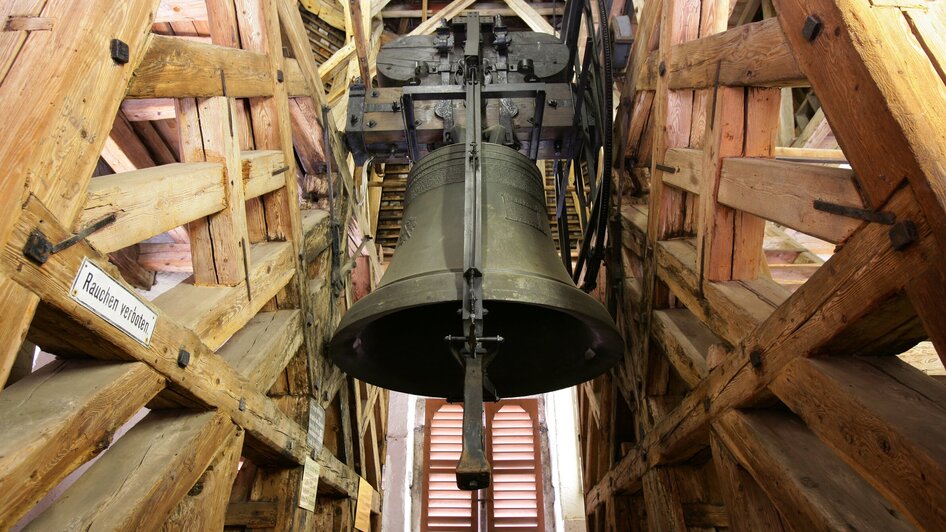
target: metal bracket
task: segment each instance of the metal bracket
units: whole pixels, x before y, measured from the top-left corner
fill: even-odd
[[[851,218],[861,219],[865,221],[887,225],[893,225],[896,220],[895,214],[879,211],[873,211],[865,209],[840,205],[820,200],[814,200],[813,206],[817,210]]]
[[[23,250],[24,255],[41,266],[47,262],[50,256],[72,246],[99,230],[115,222],[116,218],[116,214],[112,213],[93,222],[70,237],[54,245],[40,229],[33,230],[28,237]]]

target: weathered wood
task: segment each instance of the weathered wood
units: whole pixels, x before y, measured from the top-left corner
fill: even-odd
[[[652,333],[668,358],[679,376],[691,387],[695,387],[707,374],[706,356],[711,345],[719,343],[719,339],[707,328],[687,309],[655,310],[652,322]]]
[[[807,79],[798,66],[791,48],[777,21],[770,19],[745,25],[673,46],[669,60],[666,64],[669,87],[674,90],[685,89],[708,88],[715,86],[760,86],[778,87],[807,85]],[[638,90],[653,89],[656,85],[655,72],[647,72],[647,76],[637,78]]]
[[[267,57],[263,54],[212,44],[159,35],[151,35],[145,56],[136,70],[127,91],[127,98],[155,98],[210,97],[227,95],[236,98],[272,95],[273,81]]]
[[[683,509],[683,504],[679,497],[680,492],[674,484],[674,473],[672,469],[665,467],[660,467],[649,470],[643,477],[644,496],[647,510],[648,530],[661,532],[665,531],[678,532],[683,532],[687,530]]]
[[[0,187],[0,242],[6,241],[28,190],[46,204],[61,222],[70,227],[85,198],[85,191],[136,65],[142,56],[157,0],[129,3],[115,2],[111,0],[94,0],[80,3],[52,3],[43,12],[43,16],[69,22],[57,24],[48,32],[34,32],[24,41],[0,86],[0,112],[7,117],[17,116],[4,131],[0,163],[7,171]],[[108,53],[108,42],[116,37],[129,45],[130,62],[125,66],[116,65]]]
[[[271,400],[251,388],[248,383],[206,346],[193,331],[184,327],[159,309],[154,308],[158,316],[150,346],[144,346],[76,303],[69,295],[69,288],[82,260],[87,257],[117,278],[112,268],[95,249],[82,242],[53,255],[41,268],[27,259],[21,251],[30,232],[41,224],[50,240],[60,241],[70,234],[34,199],[26,204],[12,239],[3,250],[2,272],[41,297],[45,307],[44,326],[39,329],[52,330],[55,334],[35,339],[39,346],[51,341],[55,352],[59,350],[102,358],[141,360],[167,378],[171,385],[200,404],[219,409],[248,431],[249,450],[260,461],[278,461],[301,462],[306,453],[305,432],[296,424],[277,411]],[[178,351],[183,348],[191,354],[189,365],[185,369],[178,366]]]
[[[109,529],[158,529],[171,512],[196,482],[217,453],[238,430],[223,413],[203,413],[169,410],[152,412],[130,430],[97,461],[47,510],[29,524],[26,530],[61,530],[98,527]]]
[[[238,428],[231,437],[223,444],[210,464],[186,495],[171,512],[162,527],[162,531],[171,532],[182,530],[221,530],[229,514],[229,496],[233,482],[238,470],[244,437],[243,430]]]
[[[849,467],[832,454],[801,422],[789,415],[772,412],[744,413],[731,410],[714,423],[714,433],[767,494],[791,529],[805,530],[858,529],[909,530],[910,526],[900,514]]]
[[[81,361],[56,361],[40,369],[0,393],[0,452],[0,526],[11,526],[72,471],[107,448],[116,430],[164,387],[164,378],[142,363],[108,363]]]
[[[242,172],[244,183],[244,193],[247,200],[272,192],[286,185],[286,178],[283,174],[290,171],[285,162],[284,152],[277,150],[254,150],[241,152]]]
[[[715,433],[710,439],[714,462],[721,486],[722,495],[730,516],[729,525],[735,532],[762,530],[780,531],[785,529],[781,517],[769,498],[752,476],[736,460]]]
[[[276,518],[277,510],[275,502],[262,501],[253,501],[249,502],[242,502],[230,503],[226,512],[225,525],[244,527],[253,529],[258,528],[270,528],[276,526]]]
[[[261,312],[255,316],[219,349],[217,353],[259,390],[269,390],[290,359],[297,351],[302,344],[302,320],[299,311],[280,310],[275,312]]]
[[[808,424],[815,433],[882,494],[897,506],[914,525],[920,528],[936,527],[946,519],[946,506],[940,493],[923,487],[941,483],[946,476],[946,440],[943,405],[941,385],[893,357],[872,360],[828,358],[799,360],[789,364],[772,383],[771,389]],[[895,375],[914,371],[917,375],[909,380]]]
[[[761,159],[734,159],[724,159],[719,187],[719,202],[735,209],[751,213],[833,243],[843,242],[859,227],[863,224],[862,220],[844,217],[815,209],[814,201],[822,201],[847,207],[864,208],[863,202],[853,180],[853,174],[850,170],[814,165],[808,165]]]
[[[20,348],[25,338],[39,300],[37,295],[5,276],[0,275],[0,308],[4,309],[4,313],[0,313],[0,390],[6,384]]]
[[[129,172],[97,177],[90,183],[87,200],[75,225],[77,230],[110,214],[116,214],[115,222],[89,236],[88,241],[102,252],[107,253],[126,247],[194,220],[221,211],[225,206],[223,178],[224,173],[222,164],[201,162],[183,164],[179,163]]]
[[[154,300],[154,305],[177,319],[181,324],[194,331],[210,349],[217,349],[253,317],[266,302],[273,297],[287,284],[294,274],[292,246],[285,242],[265,242],[250,245],[249,278],[234,287],[215,287],[199,286],[189,283],[181,283]]]

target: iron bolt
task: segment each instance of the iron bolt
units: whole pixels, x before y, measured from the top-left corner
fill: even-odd
[[[814,15],[811,15],[806,18],[802,31],[803,36],[810,42],[814,41],[820,34],[823,28],[822,22]]]

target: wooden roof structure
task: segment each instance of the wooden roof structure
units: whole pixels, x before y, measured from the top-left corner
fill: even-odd
[[[615,135],[625,163],[615,178],[625,186],[612,246],[609,300],[627,339],[626,359],[618,369],[580,388],[585,491],[589,530],[709,530],[941,529],[946,521],[942,485],[946,478],[946,392],[942,382],[911,365],[946,356],[946,170],[946,41],[946,7],[940,2],[833,0],[647,0],[643,6],[617,114]]]
[[[346,307],[375,284],[393,238],[360,248],[366,235],[396,234],[405,168],[355,168],[342,143],[349,82],[372,77],[379,46],[401,34],[425,34],[467,9],[510,17],[510,26],[555,32],[564,2],[338,0],[14,0],[0,5],[0,108],[7,119],[0,148],[0,429],[0,528],[232,529],[319,530],[379,529],[388,393],[343,374],[325,357],[325,345]],[[946,5],[936,0],[614,0],[610,15],[632,17],[636,39],[617,87],[615,201],[610,258],[597,293],[612,309],[628,344],[618,368],[578,389],[588,530],[942,528],[946,522],[946,393],[940,380],[915,368],[946,353],[946,41]],[[76,279],[90,268],[131,306],[125,314],[148,331],[143,337],[77,294]],[[155,297],[143,291],[174,274],[191,277]],[[319,467],[316,504],[305,503],[306,472]],[[57,359],[31,373],[36,345]]]

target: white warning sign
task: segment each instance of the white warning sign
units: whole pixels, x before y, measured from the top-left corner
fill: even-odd
[[[87,258],[84,258],[70,291],[71,297],[82,305],[144,345],[148,346],[155,327],[157,317],[156,313],[137,297],[134,293],[127,289]]]

